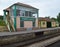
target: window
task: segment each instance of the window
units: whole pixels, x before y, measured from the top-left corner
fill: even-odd
[[[43,22],[43,25],[45,25],[45,22]]]
[[[20,27],[24,27],[24,21],[20,21]]]
[[[21,16],[24,16],[25,15],[25,11],[21,10]]]
[[[9,10],[11,11],[11,16],[14,16],[14,10],[13,9]]]
[[[24,16],[24,13],[22,13],[22,16]]]
[[[33,18],[34,17],[37,17],[37,13],[32,13]]]
[[[17,10],[16,14],[18,15],[16,16],[20,16],[20,10]]]
[[[28,16],[28,11],[25,11],[25,16]]]
[[[32,17],[32,13],[30,11],[29,13],[29,17]]]

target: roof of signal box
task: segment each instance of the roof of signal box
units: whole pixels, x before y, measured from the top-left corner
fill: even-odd
[[[8,10],[14,5],[19,5],[25,7],[31,8],[39,10],[39,9],[36,8],[30,5],[18,2],[16,3],[15,3],[7,8],[3,10]]]

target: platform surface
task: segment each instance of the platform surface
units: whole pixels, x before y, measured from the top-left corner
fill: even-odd
[[[57,28],[49,28],[36,30],[25,31],[21,31],[13,32],[0,32],[0,36],[5,36],[10,35],[21,34],[31,33],[38,32],[43,32],[47,30],[49,30],[60,29],[60,27],[55,27]]]

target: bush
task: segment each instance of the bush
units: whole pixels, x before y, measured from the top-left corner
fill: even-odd
[[[3,20],[3,16],[0,16],[0,20]]]
[[[5,21],[1,20],[0,21],[0,26],[6,26]]]

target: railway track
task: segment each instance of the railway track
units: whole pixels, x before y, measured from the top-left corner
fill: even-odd
[[[17,47],[22,47],[33,44],[34,43],[41,42],[47,40],[51,38],[56,37],[60,35],[60,33],[57,34],[49,35],[38,37],[32,40],[30,40],[30,41],[25,43],[25,45],[21,45]]]
[[[46,46],[47,47],[60,47],[60,40],[50,45]]]
[[[38,36],[35,38],[28,40],[16,43],[7,45],[1,45],[0,47],[24,47],[24,46],[32,44],[38,42],[46,40],[60,35],[60,33],[57,33],[49,35]]]

